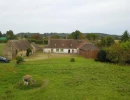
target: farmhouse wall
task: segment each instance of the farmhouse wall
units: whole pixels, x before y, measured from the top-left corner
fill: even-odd
[[[42,52],[47,53],[49,51],[52,53],[78,53],[78,51],[79,50],[75,49],[70,48],[72,49],[68,49],[56,48],[51,48],[53,49],[49,48],[46,48],[42,50],[44,51]]]
[[[22,50],[24,51],[19,51],[16,56],[22,56],[22,57],[26,56],[26,50]]]

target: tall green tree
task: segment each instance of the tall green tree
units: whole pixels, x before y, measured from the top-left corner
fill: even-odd
[[[121,42],[127,42],[125,41],[129,40],[129,34],[127,30],[126,30],[121,37]]]
[[[0,37],[2,37],[2,32],[0,30]]]
[[[106,46],[108,46],[108,47],[112,45],[113,43],[114,45],[114,38],[110,36],[106,37]]]
[[[84,39],[85,37],[79,30],[75,30],[77,31],[71,33],[68,37],[68,38],[73,39]]]
[[[40,34],[38,33],[36,33],[32,35],[32,38],[37,40],[42,38]]]
[[[96,34],[90,33],[86,35],[86,38],[90,40],[94,40],[98,39],[98,35]]]
[[[100,46],[103,47],[108,47],[112,45],[113,43],[114,45],[114,38],[110,36],[106,37],[102,37],[101,39]]]
[[[13,39],[15,38],[14,34],[12,30],[10,30],[6,32],[6,37],[8,40]]]
[[[105,47],[106,45],[106,38],[104,37],[102,37],[100,42],[100,46],[104,47],[103,46]]]
[[[56,35],[51,36],[51,39],[60,39],[60,37],[57,33]]]
[[[126,50],[130,50],[130,41],[128,41],[120,43],[121,48],[125,49]]]

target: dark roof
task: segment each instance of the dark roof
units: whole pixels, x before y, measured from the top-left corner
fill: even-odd
[[[87,43],[85,44],[80,47],[80,50],[88,51],[89,50],[99,50],[99,49],[95,44],[89,43]]]
[[[67,39],[52,39],[49,41],[49,45],[46,47],[53,48],[76,48],[84,41],[82,40]]]
[[[15,48],[19,51],[26,50],[27,48],[31,48],[32,49],[31,45],[30,44],[27,40],[10,40],[10,41]]]

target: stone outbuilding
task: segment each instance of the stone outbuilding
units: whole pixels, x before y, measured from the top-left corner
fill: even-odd
[[[26,40],[9,40],[3,50],[3,56],[5,56],[7,58],[12,59],[17,57],[15,56],[22,56],[22,57],[26,56],[27,49],[30,48],[33,52],[33,49],[30,43]]]

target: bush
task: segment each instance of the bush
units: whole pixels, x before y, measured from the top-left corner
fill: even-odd
[[[103,62],[108,62],[108,59],[106,57],[107,54],[105,50],[100,50],[97,56],[97,59],[95,60]]]
[[[75,60],[76,59],[72,58],[71,57],[70,62],[75,62]]]
[[[28,55],[33,51],[29,48],[28,47],[26,54],[26,56],[30,56]]]
[[[24,60],[21,56],[17,56],[16,59],[16,63],[19,64],[19,63],[24,61]]]

